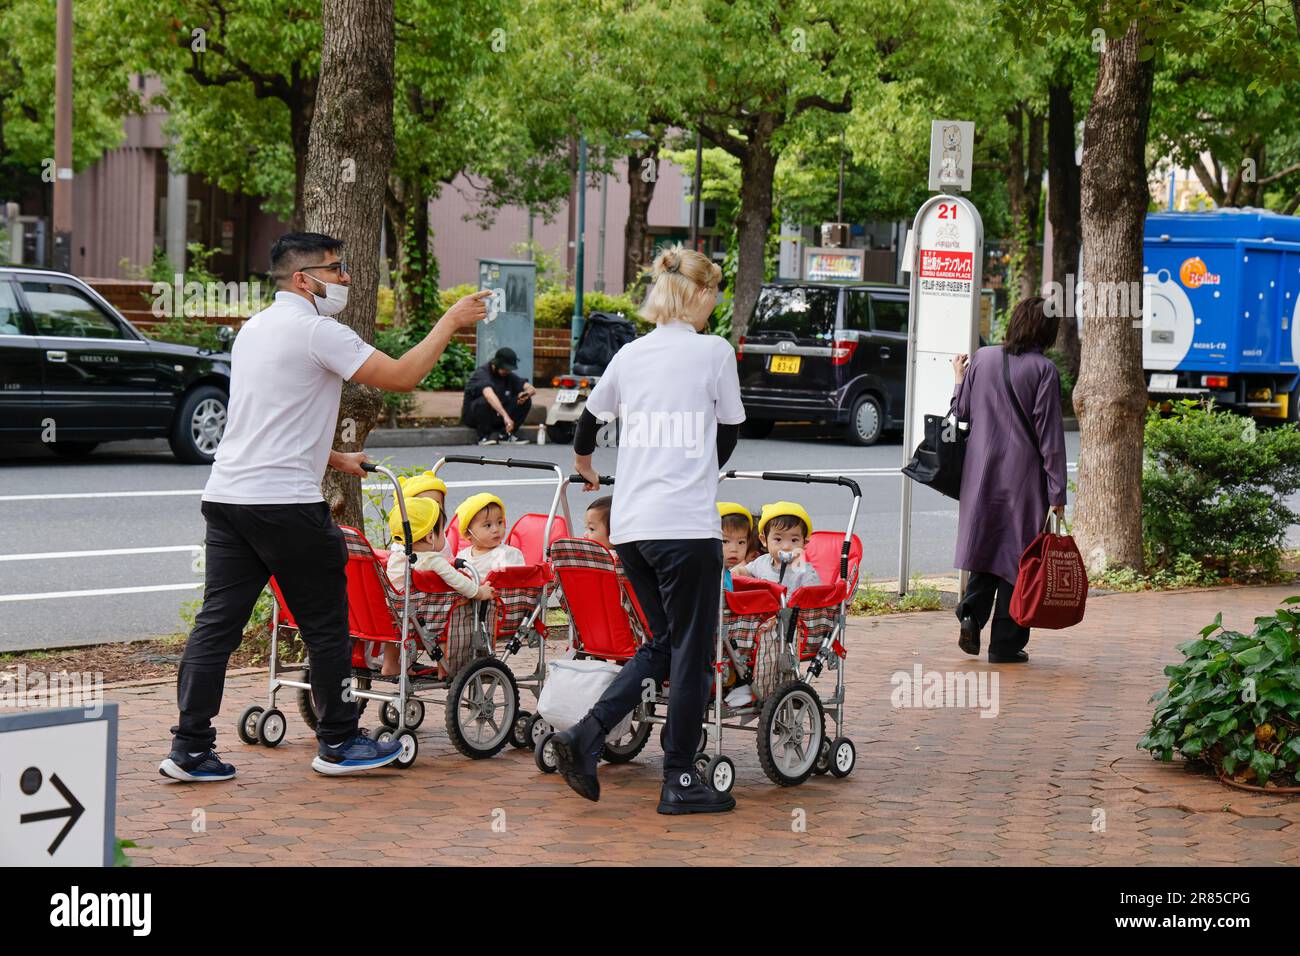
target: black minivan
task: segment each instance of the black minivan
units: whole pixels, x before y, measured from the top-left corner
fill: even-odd
[[[231,371],[231,354],[158,341],[146,337],[85,282],[71,275],[25,267],[0,267],[0,441],[25,442],[42,441],[63,457],[83,457],[104,441],[145,438],[167,438],[175,456],[184,463],[208,464],[213,461],[226,424]]]
[[[764,284],[744,336],[738,344],[739,379],[747,420],[740,429],[745,437],[766,438],[777,421],[809,421],[843,426],[847,439],[858,445],[873,445],[886,430],[902,427],[905,397],[908,332],[908,289],[902,286],[858,282],[789,280]]]

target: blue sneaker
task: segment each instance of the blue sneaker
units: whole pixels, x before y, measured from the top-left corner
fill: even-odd
[[[192,756],[188,752],[174,750],[159,766],[160,775],[184,782],[217,782],[231,779],[237,774],[233,765],[221,761],[217,753],[211,750]]]
[[[320,773],[328,775],[342,775],[376,769],[394,762],[401,755],[401,745],[397,740],[381,743],[367,736],[365,731],[359,731],[355,737],[337,746],[331,746],[320,741],[317,755],[312,764],[312,768]]]

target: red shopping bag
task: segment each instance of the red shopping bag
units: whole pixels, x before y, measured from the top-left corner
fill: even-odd
[[[1084,563],[1072,536],[1060,533],[1059,518],[1054,532],[1048,530],[1054,515],[1050,512],[1044,528],[1022,554],[1010,609],[1011,616],[1021,627],[1055,629],[1070,627],[1080,622],[1084,615],[1088,584]]]

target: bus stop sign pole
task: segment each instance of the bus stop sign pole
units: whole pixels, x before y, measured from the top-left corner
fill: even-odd
[[[903,464],[908,462],[918,440],[924,435],[924,416],[946,414],[950,406],[953,383],[951,361],[956,354],[974,354],[979,344],[980,291],[982,284],[983,246],[983,224],[976,206],[964,197],[946,192],[929,198],[918,210],[904,252],[904,268],[910,272],[909,322],[903,445]],[[902,478],[898,594],[905,596],[909,578],[912,482]]]

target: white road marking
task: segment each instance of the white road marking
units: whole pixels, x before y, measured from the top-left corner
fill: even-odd
[[[0,595],[0,602],[12,602],[28,600],[40,600],[141,593],[198,589],[204,587],[202,582],[189,583],[83,590]]]
[[[172,489],[168,490],[0,495],[0,503],[30,501],[76,500],[181,496],[197,496],[203,494],[203,489]],[[776,473],[821,475],[841,475],[847,477],[899,477],[899,467],[881,467],[857,469],[786,470],[737,468],[738,471],[765,470]],[[510,487],[554,484],[553,478],[529,478],[525,479],[492,479],[493,487]],[[448,481],[448,488],[477,488],[482,486],[482,481]],[[392,486],[389,482],[373,482],[362,485],[365,491],[391,490]],[[1077,462],[1068,462],[1066,471],[1077,471]]]
[[[51,560],[74,558],[115,556],[124,555],[183,552],[196,552],[202,550],[202,545],[183,545],[179,546],[169,546],[111,549],[90,551],[76,551],[29,553],[0,554],[0,561]]]

